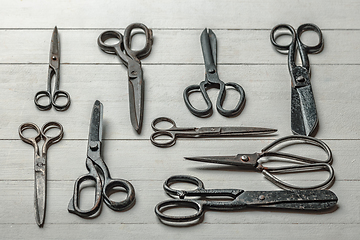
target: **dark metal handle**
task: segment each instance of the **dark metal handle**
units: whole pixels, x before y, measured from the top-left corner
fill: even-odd
[[[245,92],[241,86],[239,84],[230,82],[225,84],[220,84],[220,88],[216,106],[219,113],[224,116],[227,117],[231,117],[236,115],[240,113],[244,106],[245,102]],[[230,86],[234,88],[239,94],[240,98],[237,104],[234,109],[228,110],[224,109],[223,106],[222,106],[226,96],[226,86]]]
[[[270,40],[273,45],[275,48],[275,49],[281,53],[287,52],[289,49],[291,45],[295,44],[296,40],[296,34],[295,29],[291,26],[287,24],[281,24],[277,25],[271,30],[270,35]],[[276,39],[283,35],[291,35],[292,39],[292,40],[289,44],[285,45],[279,44],[276,42]],[[281,34],[276,36],[275,33],[280,29],[286,29],[290,31],[290,34]]]
[[[204,212],[203,205],[197,202],[198,201],[183,199],[177,199],[173,200],[168,200],[161,202],[155,206],[155,212],[159,219],[164,220],[162,221],[177,222],[188,222],[193,221],[199,219],[203,216]],[[169,208],[192,208],[198,211],[194,214],[181,216],[174,216],[168,215],[164,213],[167,209],[171,209]]]
[[[42,135],[40,128],[35,124],[33,123],[24,123],[19,126],[18,132],[20,137],[22,141],[31,145],[34,146],[35,149],[37,149],[37,142],[41,141]],[[24,136],[23,133],[23,132],[28,129],[32,129],[36,131],[36,136],[34,137],[29,137],[29,138]]]
[[[52,105],[52,100],[51,93],[48,91],[40,91],[36,93],[34,98],[34,102],[38,109],[43,111],[51,109]],[[48,104],[42,105],[44,104],[39,103],[39,100],[42,98],[48,98]]]
[[[155,131],[166,131],[174,129],[178,128],[177,127],[175,121],[170,118],[166,117],[159,117],[155,119],[154,119],[151,124],[152,129]],[[171,127],[163,129],[157,128],[156,125],[161,122],[167,122],[171,124]]]
[[[120,32],[111,30],[103,32],[99,36],[97,42],[101,50],[107,53],[112,54],[117,54],[115,48],[122,45],[123,43],[123,36]],[[110,39],[113,38],[118,39],[119,42],[118,42],[111,44],[105,43],[106,40]]]
[[[204,190],[204,185],[202,181],[198,178],[193,176],[187,175],[175,175],[170,177],[164,182],[163,187],[166,193],[172,196],[177,196],[182,199],[186,196],[189,196],[188,193],[193,192],[198,192],[202,190]],[[195,190],[188,191],[184,190],[179,190],[171,188],[171,185],[175,183],[188,183],[192,184],[196,186]]]
[[[52,99],[52,104],[57,111],[64,111],[68,109],[70,105],[71,101],[69,93],[65,91],[60,90],[56,90],[58,91],[55,91]],[[66,103],[61,105],[56,103],[56,102],[58,98],[66,98]]]
[[[300,47],[304,49],[307,53],[317,53],[321,51],[322,51],[324,45],[322,33],[320,28],[314,24],[306,23],[308,24],[304,24],[298,27],[297,32],[297,37],[300,44]],[[316,32],[319,38],[319,43],[313,46],[309,46],[305,44],[301,41],[301,34],[307,31],[312,31]]]
[[[118,211],[126,210],[127,209],[133,206],[133,205],[135,201],[135,190],[132,184],[126,180],[122,179],[106,179],[105,177],[105,183],[103,187],[103,193],[104,200],[107,206],[113,210]],[[113,190],[120,190],[117,188],[121,188],[124,189],[127,195],[127,197],[123,200],[118,202],[110,199],[110,196]]]
[[[150,54],[152,47],[153,39],[153,35],[152,30],[147,28],[144,24],[140,23],[135,23],[131,24],[125,29],[124,34],[124,47],[128,55],[134,59],[132,60],[138,61],[146,57]],[[135,29],[142,29],[144,32],[146,38],[146,42],[144,47],[142,49],[138,50],[131,50],[131,40],[132,36],[131,32]]]
[[[150,137],[150,140],[154,146],[161,147],[166,148],[164,147],[169,147],[173,146],[176,142],[176,138],[175,133],[168,131],[156,131],[158,132],[154,132]],[[161,140],[161,141],[155,139],[162,136],[170,137],[171,138],[167,140],[165,139]]]
[[[45,124],[44,124],[41,130],[43,136],[45,141],[43,145],[44,152],[47,149],[52,145],[62,140],[64,132],[63,130],[63,126],[60,123],[56,122],[49,122]],[[55,136],[53,137],[46,135],[46,132],[51,129],[52,129],[55,128],[59,129],[59,133]]]
[[[210,99],[206,91],[205,86],[205,82],[201,82],[200,85],[193,85],[189,86],[184,90],[183,95],[183,96],[185,103],[186,106],[192,114],[198,117],[207,117],[211,116],[212,112],[212,104]],[[201,92],[201,93],[204,99],[207,106],[206,109],[202,110],[197,109],[194,107],[192,105],[189,99],[190,94],[194,93],[195,92]]]

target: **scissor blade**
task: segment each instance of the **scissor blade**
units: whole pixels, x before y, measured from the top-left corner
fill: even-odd
[[[297,88],[292,88],[291,107],[291,124],[292,132],[295,134],[310,136],[316,128],[318,123],[317,112],[314,98],[312,90],[311,85],[306,86]]]
[[[216,50],[217,43],[216,45],[217,42],[215,33],[210,29],[209,30],[205,28],[202,33],[200,39],[202,49],[203,53],[204,62],[207,69],[212,68],[210,67],[216,66],[216,56],[217,48]]]
[[[256,135],[269,134],[273,133],[277,131],[277,129],[268,128],[252,127],[221,127],[220,134],[220,135],[227,136],[249,135]]]
[[[92,142],[102,141],[102,127],[103,111],[103,107],[102,103],[98,100],[96,100],[93,107],[90,123],[89,134],[89,143]]]
[[[130,117],[132,125],[137,132],[138,133],[142,132],[141,131],[143,118],[144,104],[144,83],[142,75],[142,71],[141,68],[138,68],[137,77],[133,78],[132,79],[130,74],[129,77],[129,99]]]
[[[45,217],[46,199],[46,164],[35,164],[35,187],[34,191],[35,195],[34,198],[35,218],[36,222],[39,227],[43,227]],[[41,160],[37,162],[38,163],[42,162],[41,161]]]
[[[254,153],[256,154],[239,154],[235,156],[209,156],[189,157],[183,157],[187,160],[202,162],[205,162],[219,164],[230,165],[239,167],[244,168],[254,168],[257,166],[258,154]]]
[[[56,68],[59,68],[60,58],[60,42],[57,26],[54,27],[56,28],[54,28],[51,40],[50,48],[49,63],[52,66]]]
[[[238,198],[241,203],[246,205],[249,207],[263,207],[274,208],[287,209],[310,210],[323,210],[328,209],[334,207],[337,203],[338,199],[336,195],[332,191],[328,190],[297,190],[295,191],[246,191],[239,196]]]

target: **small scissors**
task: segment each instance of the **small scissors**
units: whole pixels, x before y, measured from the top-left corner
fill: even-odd
[[[306,136],[299,135],[287,136],[276,140],[261,150],[261,153],[245,154],[238,154],[235,156],[218,156],[196,157],[185,157],[185,159],[194,161],[207,162],[218,164],[223,164],[236,166],[240,168],[257,170],[262,172],[267,179],[283,189],[319,189],[327,187],[334,179],[334,171],[330,164],[332,161],[332,154],[330,148],[322,141],[318,139]],[[306,187],[301,187],[286,183],[270,173],[289,173],[309,170],[319,170],[324,169],[329,172],[329,176],[327,180],[320,184]],[[284,143],[288,143],[290,145],[295,144],[301,142],[305,144],[310,144],[320,148],[327,154],[327,160],[319,160],[287,153],[274,151],[270,151],[271,149]],[[281,158],[271,161],[286,162],[291,162],[296,165],[276,167],[264,167],[260,159],[265,157],[272,157]]]
[[[237,115],[242,109],[244,105],[245,101],[245,93],[243,89],[240,85],[231,82],[225,83],[219,79],[217,71],[217,41],[215,33],[209,28],[209,31],[205,28],[200,37],[202,49],[206,72],[205,73],[205,81],[203,81],[198,85],[193,85],[189,86],[184,90],[183,95],[184,100],[187,107],[192,114],[198,117],[209,117],[212,113],[212,104],[210,99],[207,93],[207,89],[213,88],[215,87],[219,89],[216,105],[218,112],[225,117],[229,117]],[[226,86],[230,86],[234,88],[240,95],[239,101],[234,109],[230,110],[225,110],[222,106],[225,99],[226,93]],[[190,102],[189,97],[192,92],[201,92],[202,95],[206,103],[207,108],[203,110],[196,109]]]
[[[53,106],[58,111],[64,111],[68,109],[71,103],[70,99],[70,95],[65,91],[59,90],[60,78],[60,41],[57,28],[55,25],[52,36],[50,48],[49,68],[48,70],[47,91],[41,91],[37,92],[34,98],[34,102],[39,110],[49,110]],[[66,103],[62,105],[55,103],[60,98],[66,98]],[[44,105],[38,101],[42,98],[49,98],[48,104]],[[51,91],[51,80],[55,75],[54,92]]]
[[[112,179],[108,168],[101,157],[102,147],[102,126],[103,106],[100,101],[96,100],[93,109],[91,117],[87,153],[86,166],[89,172],[90,173],[80,176],[75,183],[73,196],[68,205],[68,211],[82,217],[86,218],[94,216],[100,212],[103,199],[107,206],[113,210],[118,211],[124,210],[129,208],[134,204],[135,196],[135,191],[131,183],[123,179]],[[80,186],[84,181],[95,181],[96,187],[94,206],[88,210],[83,210],[79,208],[80,194],[81,189]],[[127,194],[127,196],[125,200],[118,202],[113,201],[109,197],[114,190],[119,187],[124,189]]]
[[[296,33],[293,27],[287,24],[281,24],[276,26],[271,30],[270,39],[273,45],[278,52],[288,54],[288,67],[291,77],[291,128],[293,133],[296,134],[309,136],[313,134],[318,124],[318,120],[316,106],[310,80],[310,66],[308,54],[317,53],[321,52],[324,45],[322,33],[319,27],[313,24],[304,24],[299,27]],[[306,46],[301,40],[301,35],[306,31],[313,31],[317,33],[319,40],[318,44],[314,46]],[[280,29],[286,29],[291,32],[292,40],[290,44],[286,45],[281,45],[276,42],[277,38],[285,34],[278,34],[276,37],[275,33]],[[297,66],[295,60],[297,51],[299,51],[301,59],[302,66]]]
[[[43,227],[45,217],[46,201],[46,192],[47,170],[46,168],[47,164],[47,151],[49,147],[53,144],[58,143],[62,139],[63,135],[63,128],[61,124],[56,122],[48,122],[43,126],[41,130],[36,124],[32,123],[25,123],[20,126],[18,131],[20,136],[21,140],[33,146],[34,148],[34,169],[35,173],[34,196],[35,218],[37,223],[39,227]],[[23,132],[28,129],[32,129],[36,131],[36,137],[24,137]],[[58,135],[53,137],[46,135],[46,132],[53,128],[59,129]],[[38,143],[43,139],[44,141],[41,154],[39,152],[39,148]]]
[[[98,38],[98,44],[101,50],[109,54],[116,54],[120,58],[124,65],[128,68],[129,98],[130,116],[131,122],[135,130],[139,133],[141,132],[143,118],[144,104],[144,86],[143,73],[140,60],[146,57],[150,54],[152,48],[153,38],[152,30],[147,28],[144,24],[138,23],[131,24],[125,29],[124,36],[120,33],[116,31],[104,31]],[[146,38],[146,43],[143,49],[135,51],[131,49],[131,40],[132,36],[131,31],[138,28],[144,31]],[[120,41],[112,45],[105,43],[105,41],[113,38],[117,39]]]
[[[171,119],[166,117],[160,117],[155,119],[154,119],[151,125],[155,132],[151,135],[150,139],[153,144],[158,147],[170,147],[174,145],[177,137],[189,138],[212,137],[227,137],[238,136],[261,135],[275,133],[277,129],[266,128],[250,127],[200,127],[202,128],[190,127],[180,128],[176,126],[175,122]],[[172,126],[166,129],[160,129],[155,126],[161,122],[169,122]],[[157,138],[161,136],[166,137],[170,137],[170,139],[162,139],[161,141]]]
[[[247,207],[256,208],[272,208],[283,209],[306,210],[318,211],[328,209],[333,207],[337,204],[338,198],[331,190],[307,190],[285,191],[246,191],[239,189],[205,189],[203,182],[199,179],[195,177],[186,175],[177,175],[171,177],[166,180],[163,186],[166,193],[174,198],[178,197],[181,199],[176,199],[168,200],[158,203],[155,208],[155,212],[160,220],[171,222],[191,222],[202,218],[206,209],[213,210],[239,210]],[[191,208],[197,211],[195,214],[187,215],[169,215],[165,214],[166,210],[174,208]],[[193,190],[178,190],[171,188],[171,184],[180,183],[178,182],[195,184],[197,188]],[[217,201],[210,197],[231,197],[230,201]],[[198,197],[201,199],[183,199],[186,197]]]

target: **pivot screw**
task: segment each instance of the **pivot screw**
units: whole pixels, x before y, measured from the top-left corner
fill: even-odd
[[[250,160],[248,156],[247,155],[243,155],[242,157],[241,155],[241,160],[245,162],[248,162]]]
[[[92,142],[91,144],[90,142],[90,148],[93,152],[94,151],[98,150],[98,144],[96,142]]]
[[[260,200],[264,200],[265,198],[265,196],[264,195],[260,195],[258,199]]]
[[[300,76],[296,78],[296,81],[299,82],[304,82],[305,80],[306,79],[302,76]]]

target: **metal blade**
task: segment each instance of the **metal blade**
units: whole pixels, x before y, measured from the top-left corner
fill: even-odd
[[[239,154],[235,156],[210,156],[190,157],[183,157],[187,160],[202,162],[205,162],[218,164],[222,164],[235,166],[243,168],[256,168],[257,164],[258,156],[260,156],[256,153],[254,154]]]
[[[140,66],[137,69],[137,74],[133,78],[130,72],[129,75],[129,99],[130,117],[132,125],[137,132],[140,133],[141,131],[143,119],[144,103],[144,83]],[[129,70],[131,69],[129,66]]]
[[[318,123],[317,112],[314,98],[312,90],[311,85],[308,85],[303,87],[297,88],[292,88],[291,107],[291,124],[292,132],[295,134],[310,136],[316,128]]]
[[[268,128],[252,127],[221,127],[221,129],[220,134],[225,136],[248,135],[256,135],[269,134],[273,133],[277,131],[277,129]]]
[[[90,123],[89,134],[89,143],[92,142],[102,141],[102,127],[103,111],[103,107],[102,103],[98,100],[96,100],[93,107]]]
[[[333,207],[337,204],[338,198],[332,191],[328,190],[297,190],[295,191],[246,191],[239,196],[240,205],[246,205],[249,207],[262,207],[275,208],[288,209],[311,210],[323,210],[328,209]]]
[[[49,64],[55,68],[59,68],[60,64],[60,41],[57,28],[55,25],[52,36],[51,41],[50,47]]]
[[[37,157],[35,160],[35,167],[34,165],[35,175],[34,196],[34,197],[35,219],[38,226],[41,227],[43,226],[45,217],[46,201],[46,167],[45,158],[41,157]]]
[[[216,49],[211,48],[214,47],[216,48],[216,36],[214,32],[210,30],[210,37],[206,28],[205,28],[202,33],[200,39],[203,55],[205,65],[206,69],[211,69],[216,70]],[[214,55],[215,52],[215,57]]]

